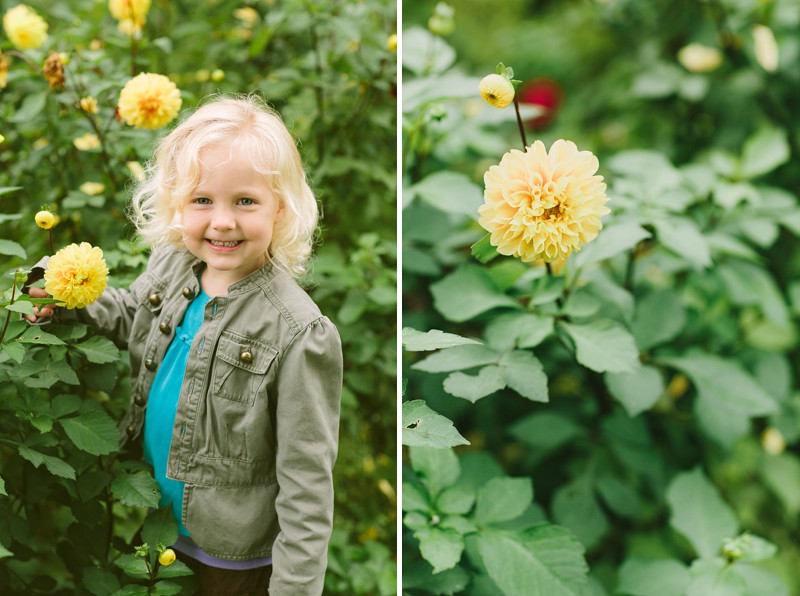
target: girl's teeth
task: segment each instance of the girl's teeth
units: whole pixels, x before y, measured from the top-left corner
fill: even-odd
[[[239,242],[237,241],[223,242],[211,240],[208,241],[213,245],[223,247],[232,247],[237,246]]]

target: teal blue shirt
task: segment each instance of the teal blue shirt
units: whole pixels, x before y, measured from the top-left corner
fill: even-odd
[[[145,416],[144,433],[144,456],[147,462],[153,466],[155,478],[158,482],[161,494],[160,506],[165,507],[171,504],[173,513],[179,525],[179,533],[185,536],[190,536],[182,522],[183,496],[185,483],[167,478],[166,471],[177,407],[192,342],[203,322],[205,305],[212,299],[201,290],[198,296],[193,299],[180,325],[176,328],[174,337],[157,372],[150,390]]]

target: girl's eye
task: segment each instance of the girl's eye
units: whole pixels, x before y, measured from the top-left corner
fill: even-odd
[[[250,198],[246,198],[241,198],[239,199],[239,203],[244,206],[254,205],[254,200]]]
[[[193,200],[194,203],[202,205],[206,205],[211,204],[211,200],[205,197],[198,197]]]

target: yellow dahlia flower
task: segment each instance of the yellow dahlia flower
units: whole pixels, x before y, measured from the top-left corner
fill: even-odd
[[[24,4],[19,4],[6,12],[3,18],[3,27],[9,39],[16,48],[21,50],[39,48],[47,39],[48,26],[41,16],[28,6]]]
[[[129,36],[138,35],[146,22],[148,12],[151,5],[151,0],[109,0],[109,11],[114,18],[119,21],[118,27],[122,33]]]
[[[108,269],[103,258],[103,252],[100,248],[92,247],[88,242],[83,242],[79,245],[74,243],[60,250],[51,257],[44,275],[45,281],[45,290],[56,299],[64,303],[68,309],[82,308],[96,301],[101,295],[107,284],[108,278]]]
[[[37,226],[45,230],[51,229],[55,224],[55,217],[53,213],[46,210],[42,210],[37,212],[35,216],[35,222]]]
[[[492,106],[499,108],[504,108],[511,104],[514,98],[515,93],[514,86],[508,78],[499,74],[489,74],[480,81],[479,87],[479,91],[483,99]]]
[[[490,242],[501,254],[517,256],[524,262],[544,261],[561,267],[571,253],[595,238],[602,226],[601,217],[609,212],[603,177],[595,174],[599,166],[597,158],[590,151],[580,151],[572,141],[556,140],[548,153],[542,141],[537,141],[524,152],[513,150],[505,154],[498,165],[491,166],[484,176],[485,187],[484,204],[479,209],[479,224],[491,233]]]
[[[716,70],[722,63],[723,59],[723,55],[718,49],[697,43],[692,43],[680,49],[677,56],[680,63],[689,71],[695,73],[707,73]]]
[[[96,114],[98,113],[98,105],[97,101],[94,97],[88,96],[87,97],[81,98],[79,103],[80,109],[84,111],[84,112]]]
[[[121,91],[118,103],[119,115],[130,125],[139,128],[155,129],[166,125],[178,115],[182,102],[179,91],[174,83],[170,79],[163,75],[151,73],[141,73],[129,81]]]
[[[9,60],[5,56],[1,50],[0,53],[0,89],[6,88],[7,84],[7,76],[9,64]]]
[[[87,151],[101,147],[100,146],[100,141],[97,135],[92,133],[87,133],[79,137],[74,139],[73,143],[76,148],[81,151]]]

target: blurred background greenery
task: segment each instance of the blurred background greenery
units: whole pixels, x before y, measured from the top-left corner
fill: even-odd
[[[132,179],[164,131],[135,130],[114,118],[118,92],[134,72],[155,72],[169,76],[181,91],[184,112],[193,108],[208,94],[257,92],[279,111],[296,138],[322,212],[320,239],[311,273],[304,282],[324,313],[336,324],[343,339],[345,366],[339,456],[335,471],[336,507],[326,592],[346,594],[390,594],[395,592],[396,499],[395,494],[396,264],[396,56],[389,40],[396,27],[396,4],[390,0],[323,2],[311,0],[211,0],[204,2],[153,0],[140,38],[134,41],[118,29],[106,1],[27,2],[49,24],[48,39],[40,48],[15,49],[6,34],[0,35],[0,47],[7,62],[7,79],[0,90],[0,239],[4,273],[33,264],[49,251],[47,234],[33,225],[33,215],[46,204],[60,219],[53,231],[56,249],[74,241],[87,241],[103,249],[111,269],[111,284],[124,287],[141,272],[147,259],[124,216]],[[53,561],[53,553],[82,549],[87,532],[70,529],[71,482],[35,468],[7,445],[0,448],[8,496],[0,496],[12,521],[2,520],[0,542],[15,555],[0,560],[0,583],[14,593],[79,593],[82,589],[79,563]],[[28,422],[13,415],[21,397],[42,401],[69,389],[85,400],[96,400],[117,420],[129,400],[126,366],[122,363],[95,367],[94,381],[78,390],[58,382],[39,389],[4,381],[6,432],[26,437],[40,434]],[[67,75],[64,87],[51,89],[39,70],[50,52],[59,52]],[[22,479],[34,476],[42,483],[36,511],[29,509]],[[81,151],[72,140],[97,132],[102,147]],[[49,454],[68,457],[74,448],[62,434]],[[85,95],[96,98],[99,112],[89,115],[76,105]],[[119,519],[141,519],[136,511],[116,503],[114,510]],[[0,14],[19,4],[16,0],[1,0]],[[8,294],[12,278],[3,274],[0,290]],[[110,560],[92,559],[92,565],[110,566]],[[101,183],[102,191],[83,186],[85,182]],[[115,546],[131,538],[120,531]],[[2,366],[14,366],[5,353]]]

